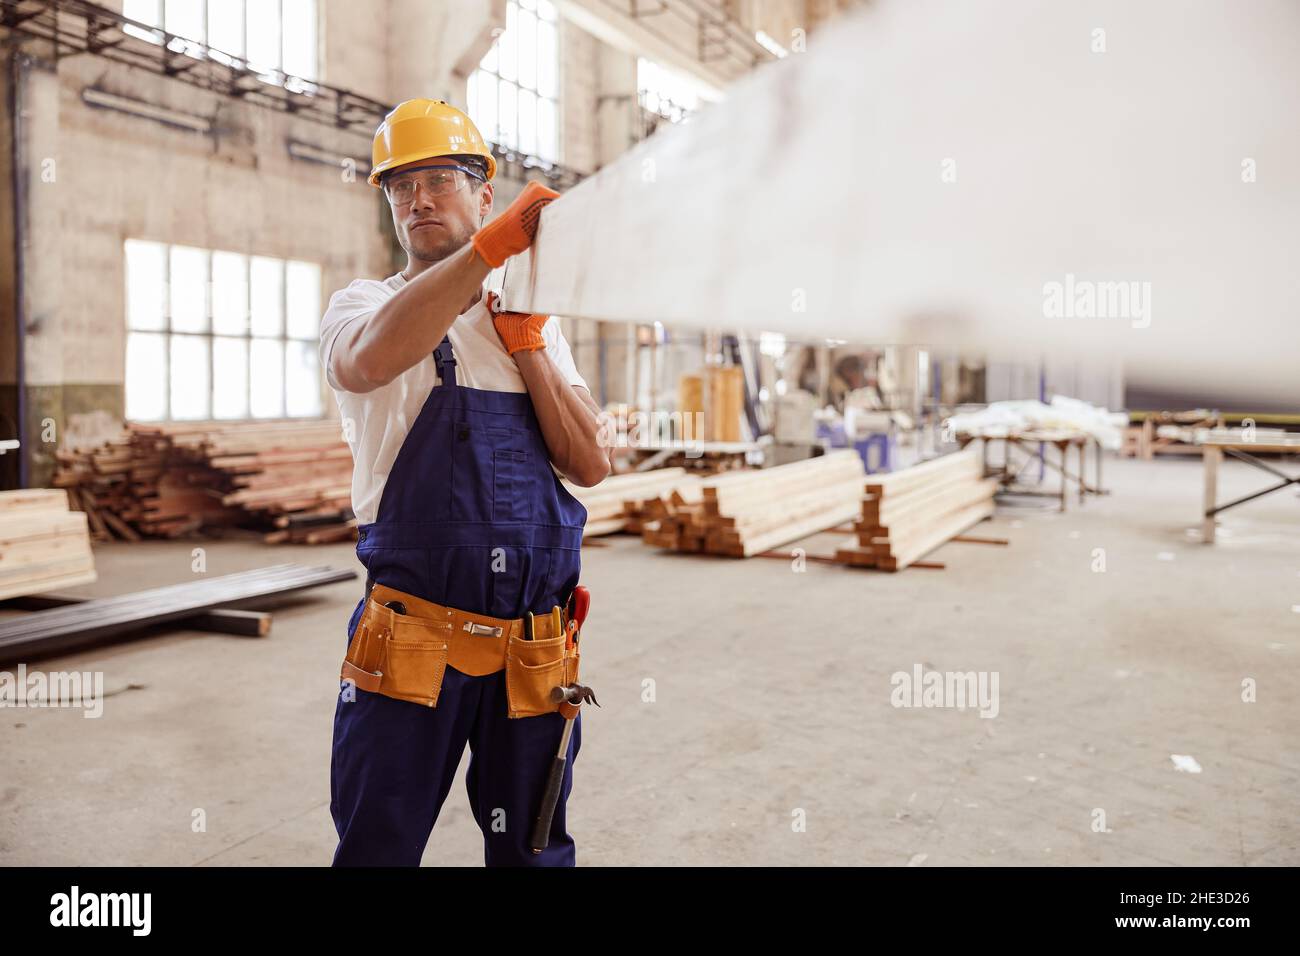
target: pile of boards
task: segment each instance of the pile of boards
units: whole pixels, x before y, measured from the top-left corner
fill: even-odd
[[[337,421],[272,421],[129,424],[122,435],[90,450],[59,451],[54,486],[66,489],[72,506],[86,512],[94,538],[136,540],[142,537],[176,537],[193,532],[240,528],[261,532],[266,542],[317,543],[351,539],[356,531],[350,504],[352,458]]]
[[[69,509],[68,495],[60,489],[31,489],[0,492],[0,599],[36,593],[54,588],[65,587],[96,581],[96,574],[90,545],[87,515]]]
[[[649,545],[684,552],[747,558],[850,521],[859,515],[867,477],[860,456],[853,450],[841,450],[816,458],[761,470],[720,474],[675,489],[668,497],[642,504],[643,541]]]
[[[982,453],[976,442],[965,450],[882,476],[873,476],[866,481],[867,495],[862,501],[860,520],[855,524],[859,545],[836,551],[836,560],[846,564],[895,571],[903,569],[993,513],[997,479],[983,477]]]
[[[640,534],[644,523],[643,507],[646,502],[658,502],[663,497],[670,496],[675,490],[687,488],[700,480],[687,473],[684,468],[665,468],[610,476],[594,487],[584,488],[565,482],[566,489],[585,506],[588,512],[584,538],[619,532]]]

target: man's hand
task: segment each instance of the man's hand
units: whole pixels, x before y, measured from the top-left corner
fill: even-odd
[[[502,214],[477,232],[472,239],[473,248],[487,264],[495,268],[500,266],[510,257],[526,250],[532,243],[536,235],[542,209],[561,194],[536,182],[529,182],[520,194]]]
[[[549,315],[497,311],[499,300],[495,293],[488,292],[488,308],[493,317],[494,326],[507,352],[513,357],[516,353],[545,349],[546,345],[542,331],[549,318]]]

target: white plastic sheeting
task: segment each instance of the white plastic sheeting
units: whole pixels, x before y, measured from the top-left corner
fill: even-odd
[[[1124,427],[1129,423],[1126,415],[1063,396],[1054,396],[1050,405],[1034,400],[996,401],[980,411],[952,416],[945,422],[955,434],[989,438],[1003,437],[1028,431],[1054,429],[1077,430],[1092,436],[1106,449],[1117,450],[1122,444]]]

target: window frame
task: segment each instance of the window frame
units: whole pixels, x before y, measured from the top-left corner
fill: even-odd
[[[675,70],[666,67],[648,56],[638,55],[637,60],[637,104],[646,113],[676,124],[686,120],[700,109],[704,99],[698,91],[689,89],[693,84],[691,78]],[[689,103],[675,100],[668,93],[679,93],[688,95],[693,101]],[[660,78],[669,81],[655,86],[644,80],[652,80]],[[656,104],[653,108],[648,104],[652,95]],[[673,91],[672,86],[680,87]]]
[[[202,421],[239,422],[259,422],[280,420],[315,421],[327,418],[322,385],[324,379],[318,361],[313,362],[315,389],[313,401],[317,411],[308,415],[290,413],[290,374],[291,344],[302,343],[308,355],[314,355],[319,339],[317,330],[308,335],[292,335],[289,308],[290,295],[289,266],[295,262],[310,266],[319,271],[316,301],[317,313],[324,299],[323,264],[303,259],[292,259],[129,236],[123,243],[124,309],[123,369],[124,373],[124,418],[128,421],[181,423]],[[162,366],[157,372],[163,383],[163,418],[134,418],[127,406],[125,387],[132,373],[128,365],[130,339],[133,334],[162,336]],[[175,337],[207,340],[207,415],[199,418],[176,418],[172,379],[172,342]],[[205,330],[175,329],[172,305],[172,249],[195,249],[205,254],[206,274],[203,291]],[[163,249],[160,297],[162,312],[160,328],[141,328],[132,326],[130,255],[128,251],[132,242]],[[217,252],[241,257],[243,264],[243,327],[239,333],[216,330],[214,283],[214,262]],[[218,339],[244,342],[245,384],[243,415],[218,417],[216,403],[216,343]],[[277,335],[261,335],[254,332],[252,271],[255,258],[277,263],[280,277],[280,327]],[[259,341],[279,343],[281,352],[280,393],[279,413],[272,415],[257,415],[254,404],[253,343]]]
[[[312,5],[312,28],[315,40],[312,51],[312,68],[309,74],[285,72],[286,44],[290,31],[286,28],[284,0],[240,0],[242,7],[241,33],[243,49],[238,53],[209,45],[208,37],[210,29],[209,0],[198,0],[201,4],[202,36],[190,36],[178,33],[166,24],[166,0],[139,0],[152,5],[153,13],[147,17],[127,12],[128,0],[122,3],[123,15],[152,29],[170,33],[222,55],[220,61],[257,71],[263,78],[272,73],[297,77],[309,83],[319,82],[322,64],[322,0],[305,0]],[[249,8],[255,3],[264,6],[275,4],[279,30],[278,53],[275,64],[251,63],[248,57],[250,30]],[[124,31],[134,37],[156,44],[163,42],[161,37],[128,25]],[[193,50],[185,50],[191,55],[198,56]],[[311,93],[310,89],[301,91]]]
[[[533,86],[525,86],[521,81],[518,68],[518,26],[510,37],[515,43],[515,65],[513,78],[502,77],[500,48],[507,29],[497,35],[491,47],[471,72],[466,82],[467,111],[484,137],[495,146],[557,166],[562,164],[565,152],[564,133],[564,69],[562,16],[553,0],[506,0],[507,23],[525,13],[534,18],[534,53]],[[554,30],[554,94],[546,95],[541,92],[539,57],[542,31],[536,25],[543,22],[548,23]],[[520,139],[519,108],[523,92],[534,96],[533,138],[536,149],[532,151],[525,150]],[[483,111],[478,100],[481,75],[491,76],[496,97],[493,113],[495,118],[493,127],[488,129],[482,119]],[[554,115],[553,155],[542,152],[541,101],[551,103]],[[513,128],[508,141],[501,123],[500,97],[502,84],[509,84],[513,90]],[[549,17],[542,16],[541,3],[547,3],[550,11]],[[491,70],[485,64],[490,61],[494,61]]]

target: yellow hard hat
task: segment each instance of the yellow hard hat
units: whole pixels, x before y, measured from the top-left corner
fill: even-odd
[[[369,184],[378,186],[383,172],[418,160],[456,154],[481,156],[486,162],[488,181],[495,176],[496,162],[489,147],[471,120],[465,113],[441,100],[413,99],[399,104],[383,120],[376,131],[372,146],[373,168],[368,179]]]

